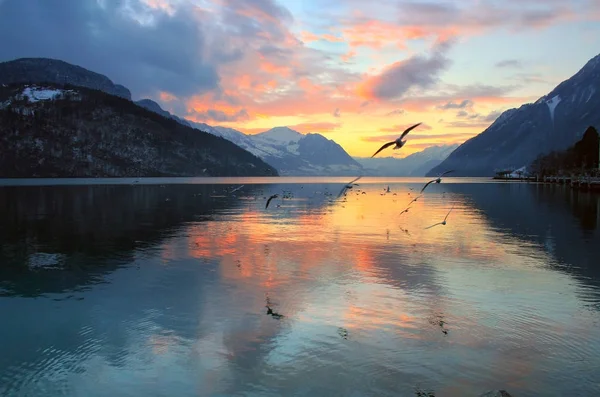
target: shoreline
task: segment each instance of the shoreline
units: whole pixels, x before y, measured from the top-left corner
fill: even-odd
[[[514,178],[508,177],[500,177],[496,176],[491,178],[498,181],[515,182],[531,182],[540,184],[561,185],[568,185],[573,189],[585,191],[600,192],[600,177],[585,177],[565,176],[529,177]]]

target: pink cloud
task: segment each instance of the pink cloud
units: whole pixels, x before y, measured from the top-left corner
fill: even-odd
[[[380,128],[379,131],[386,132],[396,132],[400,135],[404,130],[413,125],[417,123],[416,122],[414,123],[409,123],[397,125],[395,125],[391,127]],[[417,127],[417,129],[422,130],[432,130],[432,127],[428,125],[423,123]]]

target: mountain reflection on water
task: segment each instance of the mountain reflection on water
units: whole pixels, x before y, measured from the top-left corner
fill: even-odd
[[[266,395],[415,395],[417,390],[431,390],[438,396],[467,396],[504,388],[516,396],[593,395],[600,393],[600,264],[599,196],[554,186],[494,183],[455,178],[430,186],[406,214],[399,215],[422,186],[420,179],[363,179],[343,197],[335,200],[344,183],[327,179],[281,179],[283,183],[239,179],[236,184],[146,184],[96,185],[0,187],[0,373],[0,395],[148,395]],[[265,198],[276,192],[280,196],[265,210]],[[454,205],[446,225],[424,228],[442,220]],[[267,304],[283,318],[267,315]]]

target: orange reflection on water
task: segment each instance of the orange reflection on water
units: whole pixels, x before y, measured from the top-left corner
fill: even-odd
[[[215,259],[219,261],[219,275],[223,282],[244,296],[245,302],[264,317],[259,326],[226,333],[227,351],[233,357],[251,343],[304,324],[311,324],[307,332],[335,332],[335,327],[344,327],[356,340],[364,340],[374,333],[388,332],[396,337],[390,343],[398,344],[426,342],[478,350],[490,349],[490,343],[482,330],[510,325],[511,331],[523,336],[523,343],[535,343],[536,330],[527,321],[538,321],[531,317],[521,320],[510,315],[510,299],[502,308],[492,300],[507,288],[525,286],[545,288],[549,285],[567,285],[554,273],[545,272],[539,249],[510,235],[501,235],[492,228],[489,221],[460,194],[429,192],[412,204],[409,213],[399,214],[417,194],[404,185],[391,187],[391,193],[384,193],[385,186],[364,184],[347,192],[346,197],[336,201],[306,188],[303,196],[281,201],[265,210],[263,200],[248,200],[232,215],[191,225],[187,228],[189,256],[198,259]],[[511,362],[511,367],[497,370],[517,385],[534,369],[539,352],[515,361],[518,352],[505,352],[481,360]],[[263,313],[267,295],[274,310],[284,315],[282,328],[274,328],[272,318]],[[447,388],[450,394],[467,386],[459,379]],[[445,225],[429,226],[442,221],[454,205]],[[511,268],[511,278],[506,278],[506,268]]]

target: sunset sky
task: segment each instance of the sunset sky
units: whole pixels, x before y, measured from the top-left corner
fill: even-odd
[[[175,114],[196,121],[232,127],[251,134],[284,124],[304,133],[318,132],[342,145],[353,156],[368,156],[384,141],[395,139],[404,127],[421,121],[425,124],[412,132],[402,156],[435,144],[460,143],[486,128],[502,110],[535,100],[578,71],[591,58],[600,52],[600,0],[431,0],[427,1],[379,0],[277,0],[0,0],[0,35],[6,39],[0,51],[0,62],[20,57],[50,57],[64,60],[103,74],[132,90],[134,99],[150,97]]]

